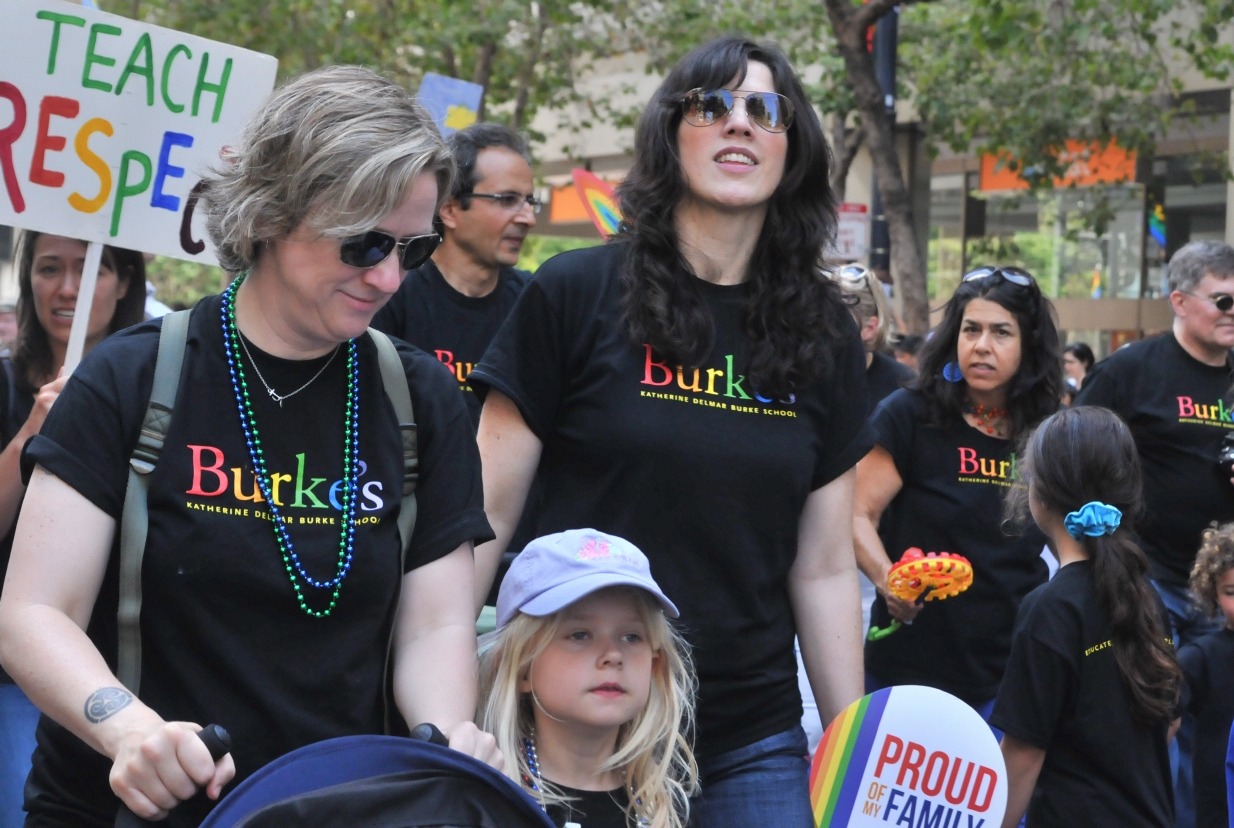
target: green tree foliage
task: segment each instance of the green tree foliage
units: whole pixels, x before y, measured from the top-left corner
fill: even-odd
[[[1050,188],[1072,162],[1063,152],[1068,139],[1105,146],[1112,141],[1149,159],[1170,125],[1194,114],[1191,105],[1177,102],[1183,72],[1197,72],[1216,80],[1228,80],[1234,67],[1234,3],[1224,0],[949,0],[912,7],[904,16],[902,61],[918,111],[932,138],[957,150],[1007,154],[1010,163],[1034,189]]]
[[[280,79],[329,64],[352,63],[370,66],[414,91],[427,71],[480,83],[487,89],[481,117],[526,128],[539,107],[573,101],[575,74],[586,71],[589,56],[606,51],[611,40],[614,0],[475,0],[469,3],[452,0],[217,0],[115,0],[103,3],[109,11],[138,16],[146,21],[270,54],[280,60]]]

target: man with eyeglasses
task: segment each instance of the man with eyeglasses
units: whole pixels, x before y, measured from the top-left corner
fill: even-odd
[[[372,326],[433,354],[452,371],[465,397],[474,426],[478,424],[481,407],[467,380],[471,370],[481,357],[530,278],[530,274],[514,268],[528,233],[535,227],[540,201],[534,194],[533,174],[526,140],[513,130],[496,124],[479,123],[453,134],[448,141],[456,159],[457,173],[449,198],[439,210],[438,230],[443,239],[430,260],[409,273],[398,291],[373,319]]]
[[[1216,461],[1224,436],[1234,433],[1234,361],[1229,350],[1234,346],[1234,248],[1219,241],[1191,242],[1175,253],[1169,264],[1168,287],[1174,318],[1173,331],[1127,346],[1096,365],[1085,379],[1075,405],[1100,405],[1119,413],[1132,429],[1141,456],[1146,510],[1138,528],[1142,545],[1149,559],[1154,584],[1163,599],[1174,628],[1175,646],[1181,646],[1218,628],[1195,608],[1187,582],[1204,530],[1212,521],[1234,521],[1234,484],[1217,470]],[[1194,824],[1189,759],[1193,736],[1185,720],[1177,741],[1181,759],[1176,797],[1180,828]]]

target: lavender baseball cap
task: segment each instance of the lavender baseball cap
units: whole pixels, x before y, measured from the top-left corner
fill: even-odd
[[[531,616],[549,615],[594,592],[607,587],[624,585],[640,588],[652,594],[660,603],[668,617],[679,617],[678,609],[663,593],[652,577],[648,560],[638,548],[624,539],[591,529],[577,529],[537,538],[527,545],[511,565],[501,584],[497,602],[497,626],[502,627],[520,611]]]

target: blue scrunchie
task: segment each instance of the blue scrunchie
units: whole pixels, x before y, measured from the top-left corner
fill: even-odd
[[[1096,537],[1114,533],[1120,524],[1123,513],[1115,507],[1096,501],[1085,504],[1081,509],[1067,514],[1064,521],[1065,528],[1072,537],[1078,540],[1083,536]]]

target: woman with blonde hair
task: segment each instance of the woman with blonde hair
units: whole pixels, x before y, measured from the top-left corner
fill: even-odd
[[[688,817],[688,799],[696,790],[697,769],[686,735],[692,716],[694,680],[685,644],[666,618],[679,614],[652,578],[647,558],[626,540],[585,528],[539,538],[525,548],[503,579],[497,603],[499,629],[492,645],[482,654],[480,726],[494,735],[506,761],[506,773],[526,788],[559,826],[574,822],[592,828],[684,828]]]
[[[872,412],[882,400],[914,379],[916,375],[912,370],[883,352],[892,318],[891,310],[881,283],[873,272],[858,264],[847,264],[839,267],[830,274],[840,285],[845,296],[850,302],[850,310],[858,326],[865,351],[868,412]]]
[[[228,783],[307,743],[398,729],[398,719],[437,724],[457,749],[501,765],[492,740],[476,730],[472,544],[492,537],[482,509],[479,462],[466,409],[450,374],[431,356],[367,332],[372,316],[437,245],[432,217],[452,178],[453,162],[429,115],[405,90],[365,69],[341,66],[306,74],[276,91],[245,128],[230,164],[207,177],[201,205],[219,261],[238,276],[222,295],[201,300],[190,315],[169,427],[147,487],[148,529],[140,571],[140,671],[120,680],[118,633],[121,515],[128,473],[151,397],[163,319],[140,325],[99,344],[75,371],[24,457],[29,483],[0,607],[0,662],[42,711],[34,766],[26,787],[27,826],[112,826],[121,801],[139,816],[174,826],[197,826]],[[233,750],[216,764],[195,732],[208,723],[222,724],[233,736]],[[396,412],[409,393],[414,415],[419,477],[407,478],[405,424]],[[407,483],[413,484],[419,514],[409,530],[403,505]]]

